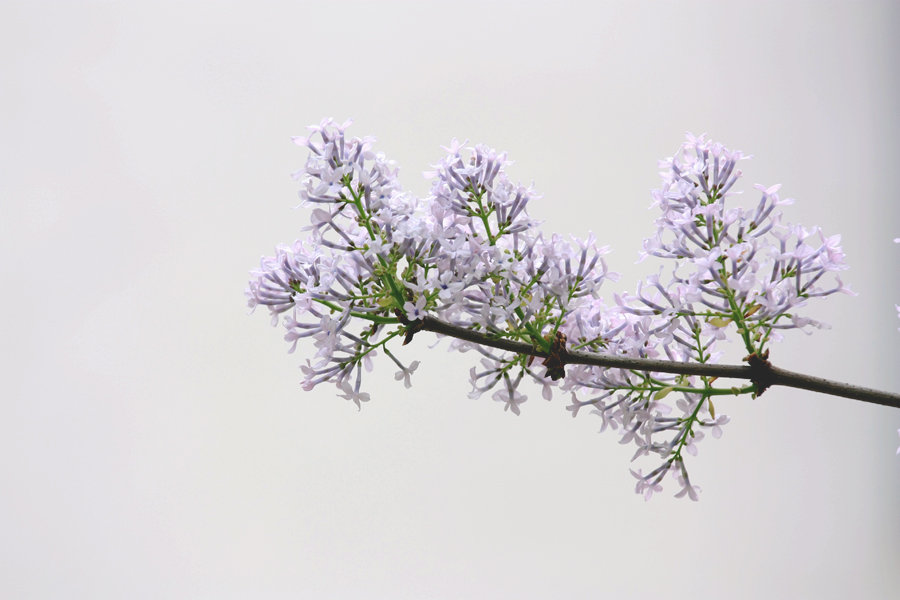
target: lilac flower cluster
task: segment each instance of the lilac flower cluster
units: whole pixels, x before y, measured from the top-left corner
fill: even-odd
[[[655,235],[645,240],[642,257],[654,256],[672,264],[665,278],[662,271],[647,277],[635,294],[615,295],[615,308],[598,303],[569,315],[564,333],[580,347],[599,352],[700,363],[716,362],[722,354],[716,346],[737,332],[747,354],[766,360],[769,342],[779,340],[781,330],[825,326],[799,314],[810,299],[848,291],[836,273],[846,268],[839,236],[827,237],[818,228],[808,229],[783,222],[780,207],[793,201],[779,198],[779,186],[755,186],[761,197],[753,209],[729,206],[740,171],[737,166],[743,155],[706,139],[689,135],[677,154],[661,163],[662,187],[652,192],[653,206],[659,209]],[[570,369],[563,388],[571,392],[573,417],[586,404],[601,417],[603,426],[622,429],[621,443],[633,443],[637,448],[634,458],[656,454],[663,462],[645,474],[641,469],[632,472],[637,480],[636,491],[648,498],[661,488],[661,481],[672,471],[682,488],[678,494],[696,498],[696,487],[690,483],[682,454],[694,454],[705,430],[718,438],[729,417],[715,413],[714,396],[758,392],[753,388],[714,388],[712,379],[581,366]],[[674,391],[674,406],[668,399]]]
[[[846,268],[839,236],[826,237],[819,228],[807,229],[801,226],[783,223],[779,207],[794,202],[778,196],[780,185],[768,187],[756,185],[762,196],[755,208],[726,207],[726,203],[741,172],[735,167],[742,156],[706,139],[689,137],[679,154],[663,163],[663,187],[653,192],[654,204],[660,208],[656,236],[644,241],[645,254],[675,260],[679,273],[674,274],[668,291],[679,295],[675,303],[686,302],[705,306],[707,312],[735,322],[748,352],[762,352],[774,330],[823,326],[813,320],[800,316],[797,311],[811,298],[849,291],[837,276],[825,277]]]
[[[434,168],[431,193],[421,202],[401,190],[394,165],[372,150],[372,139],[346,138],[345,126],[326,120],[308,137],[294,140],[310,150],[306,168],[297,173],[303,205],[312,207],[309,238],[277,249],[275,256],[263,258],[247,289],[249,306],[267,305],[276,324],[280,315],[289,313],[283,320],[292,352],[301,338],[310,338],[317,353],[303,368],[305,390],[327,380],[337,384],[343,396],[359,405],[370,398],[361,388],[362,371],[381,350],[401,369],[396,375],[406,383],[418,362],[407,368],[389,349],[388,342],[403,333],[405,321],[414,321],[431,312],[446,321],[503,337],[548,346],[544,333],[560,327],[568,310],[586,298],[593,298],[607,273],[601,250],[592,240],[565,240],[558,236],[546,239],[525,209],[535,194],[532,189],[511,183],[504,172],[507,157],[483,146],[464,148],[454,140],[445,158]],[[527,366],[527,357],[511,354],[495,354],[476,346],[485,356],[486,370],[472,376],[476,394],[498,387],[495,397],[516,413],[524,397],[516,391],[524,372],[541,381],[542,377]]]
[[[396,378],[408,386],[419,361],[404,364],[395,354],[397,345],[410,340],[415,322],[427,315],[502,340],[521,342],[547,354],[559,348],[686,362],[715,362],[720,354],[715,346],[736,330],[747,352],[765,358],[768,344],[784,329],[822,326],[798,313],[809,299],[847,290],[835,273],[845,267],[838,237],[782,223],[778,187],[759,188],[762,197],[754,209],[725,206],[739,177],[740,153],[691,135],[678,154],[662,163],[663,186],[652,194],[660,213],[656,235],[644,242],[644,254],[671,261],[672,269],[649,276],[634,294],[615,295],[611,306],[598,297],[602,282],[614,279],[593,236],[583,240],[544,234],[527,212],[528,204],[538,197],[533,189],[510,182],[505,172],[507,156],[484,146],[466,147],[454,140],[432,172],[430,194],[419,200],[401,189],[394,164],[372,150],[373,140],[346,137],[346,126],[327,120],[296,142],[310,151],[306,167],[297,173],[303,205],[312,208],[308,237],[278,249],[254,271],[247,292],[250,307],[267,306],[275,324],[281,319],[292,352],[300,342],[315,352],[303,367],[305,390],[327,381],[336,384],[342,396],[359,406],[370,398],[361,386],[363,372],[381,352],[397,366]],[[516,415],[527,396],[520,388],[526,378],[537,382],[548,401],[556,387],[570,396],[573,417],[586,405],[602,419],[602,427],[621,430],[621,442],[636,445],[635,457],[656,456],[663,462],[646,473],[636,469],[637,491],[649,499],[670,472],[681,486],[677,495],[696,499],[698,489],[689,479],[684,459],[708,431],[717,438],[728,418],[715,412],[714,396],[757,392],[752,384],[744,388],[716,387],[709,377],[681,376],[580,365],[562,366],[456,339],[450,348],[480,353],[479,365],[471,369],[472,398],[487,393]]]
[[[603,279],[612,277],[602,257],[608,249],[596,247],[594,238],[566,240],[556,234],[547,239],[526,212],[527,203],[535,197],[534,190],[510,183],[503,170],[507,157],[480,145],[464,151],[455,140],[445,157],[429,175],[433,180],[431,193],[422,203],[430,208],[432,229],[427,235],[430,259],[423,262],[419,279],[425,282],[424,288],[408,286],[416,292],[425,294],[436,316],[447,322],[548,349],[549,342],[564,323],[567,313],[596,298]],[[497,387],[492,397],[517,415],[526,397],[517,390],[525,375],[544,385],[546,398],[549,391],[546,373],[532,369],[530,357],[491,350],[475,344],[457,342],[455,347],[463,351],[473,349],[483,355],[479,367],[471,369],[472,398]]]

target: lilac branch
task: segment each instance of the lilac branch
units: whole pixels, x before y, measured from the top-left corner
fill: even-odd
[[[607,355],[578,351],[563,350],[558,355],[564,364],[576,364],[641,371],[750,380],[761,390],[772,386],[784,386],[832,395],[900,409],[900,394],[877,390],[794,372],[770,365],[765,360],[752,365],[705,364]],[[524,343],[498,338],[470,329],[456,326],[426,315],[420,322],[414,322],[418,330],[429,331],[486,346],[521,354],[545,358],[551,354]]]
[[[291,352],[301,343],[316,352],[302,364],[304,390],[328,381],[358,407],[370,398],[361,388],[363,374],[383,354],[400,369],[394,375],[408,387],[419,360],[407,364],[387,345],[402,336],[405,345],[420,331],[430,331],[469,342],[452,346],[482,355],[470,370],[471,398],[487,394],[517,416],[527,396],[518,389],[522,381],[534,380],[549,401],[557,390],[571,399],[566,409],[574,416],[583,408],[602,419],[602,427],[620,431],[620,443],[637,447],[632,460],[655,456],[663,462],[648,472],[632,469],[636,492],[650,498],[670,472],[682,488],[675,496],[696,499],[699,489],[688,477],[684,453],[694,455],[706,433],[719,438],[729,417],[716,412],[714,396],[760,394],[775,384],[900,408],[900,395],[786,371],[768,362],[769,348],[786,330],[823,327],[802,313],[809,302],[840,292],[853,294],[837,274],[847,268],[839,237],[785,221],[779,208],[793,201],[779,196],[779,186],[755,186],[762,194],[755,209],[731,204],[743,154],[690,133],[676,154],[660,163],[662,184],[650,193],[658,212],[655,235],[644,240],[642,258],[654,257],[669,265],[647,276],[633,293],[614,293],[612,306],[601,295],[601,285],[615,280],[593,235],[580,239],[544,233],[526,210],[536,190],[512,182],[504,172],[508,157],[485,146],[466,147],[454,140],[432,173],[430,193],[421,199],[402,190],[394,163],[373,150],[373,138],[347,138],[346,125],[325,120],[297,143],[310,151],[306,166],[296,173],[303,204],[312,208],[308,236],[262,259],[247,288],[248,306],[266,306],[275,325],[281,320]],[[717,344],[735,333],[742,339],[747,365],[722,365]],[[745,383],[712,387],[720,377]]]

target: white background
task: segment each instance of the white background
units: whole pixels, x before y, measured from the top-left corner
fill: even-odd
[[[706,439],[690,467],[703,492],[699,503],[672,499],[673,487],[647,503],[634,494],[627,448],[586,412],[572,421],[560,396],[547,404],[533,386],[519,418],[488,398],[467,399],[470,355],[451,355],[422,334],[400,355],[423,362],[410,391],[393,381],[394,366],[382,363],[366,382],[374,399],[359,412],[327,386],[303,393],[299,364],[261,310],[248,317],[242,290],[259,257],[298,237],[306,219],[289,176],[306,158],[288,139],[325,116],[356,119],[350,133],[378,137],[378,148],[399,162],[404,186],[422,195],[428,187],[421,175],[455,136],[510,152],[513,178],[535,184],[545,197],[530,210],[551,231],[584,235],[590,230],[614,249],[609,263],[623,278],[605,291],[628,290],[655,265],[634,265],[641,239],[653,233],[649,191],[658,184],[656,161],[672,154],[690,130],[756,156],[743,164],[745,201],[756,203],[752,183],[784,183],[787,219],[842,234],[851,269],[843,274],[859,297],[833,297],[808,312],[834,325],[809,337],[795,331],[771,355],[777,366],[898,391],[900,262],[897,166],[900,161],[897,5],[891,2],[628,2],[604,3],[468,2],[20,2],[0,5],[0,324],[0,596],[7,598],[812,598],[895,598],[900,585],[900,411],[787,389],[718,403],[733,419],[721,440]]]

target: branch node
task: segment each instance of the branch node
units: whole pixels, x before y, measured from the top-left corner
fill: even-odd
[[[541,363],[547,367],[547,374],[553,382],[562,379],[565,375],[565,360],[566,348],[565,346],[567,338],[562,332],[557,331],[555,337],[551,342],[549,354]]]
[[[406,345],[412,341],[414,335],[418,332],[423,330],[425,323],[424,319],[419,319],[412,321],[409,320],[404,312],[399,309],[395,309],[394,312],[395,316],[397,317],[401,324],[405,326],[405,336],[402,345]]]
[[[750,379],[756,389],[756,397],[760,396],[773,384],[774,380],[772,369],[772,365],[768,359],[769,353],[767,349],[761,353],[753,353],[742,359],[748,363],[751,370]]]

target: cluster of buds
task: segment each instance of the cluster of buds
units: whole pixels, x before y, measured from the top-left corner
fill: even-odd
[[[783,329],[822,326],[797,312],[811,299],[847,290],[835,273],[845,268],[838,238],[782,222],[778,186],[758,187],[762,197],[754,209],[725,206],[741,173],[736,167],[742,156],[704,138],[689,137],[677,155],[661,163],[663,184],[652,196],[660,212],[655,236],[644,241],[644,255],[662,258],[672,266],[647,278],[634,294],[614,294],[610,305],[599,296],[602,283],[614,280],[593,235],[580,239],[544,234],[528,213],[528,204],[538,197],[533,189],[510,182],[505,172],[507,156],[484,146],[465,147],[454,140],[431,173],[431,193],[419,200],[401,189],[394,164],[373,150],[373,139],[347,138],[344,125],[327,120],[295,142],[309,150],[307,165],[297,173],[303,205],[312,208],[308,237],[278,249],[254,271],[247,292],[250,307],[267,306],[275,324],[282,323],[292,352],[301,343],[312,355],[303,366],[305,390],[328,381],[358,407],[370,397],[362,388],[362,372],[382,353],[397,367],[396,378],[408,386],[419,361],[404,363],[396,354],[397,346],[409,342],[427,317],[498,340],[527,344],[545,359],[456,338],[450,349],[479,352],[481,361],[471,369],[472,398],[487,393],[516,415],[527,398],[521,384],[528,379],[539,384],[547,401],[556,389],[568,395],[573,417],[586,405],[602,419],[602,427],[621,430],[621,442],[636,445],[635,459],[654,455],[660,462],[647,472],[633,469],[639,492],[649,499],[670,472],[681,486],[676,495],[698,498],[684,462],[707,430],[717,438],[728,418],[716,412],[712,399],[718,395],[762,392],[752,384],[744,388],[716,387],[714,378],[582,365],[564,365],[560,358],[567,349],[617,356],[712,364],[721,355],[715,346],[736,331],[748,354],[763,359]]]

